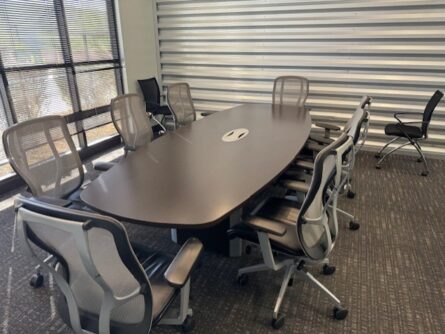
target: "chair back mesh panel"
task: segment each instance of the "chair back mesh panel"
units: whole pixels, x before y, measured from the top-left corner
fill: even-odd
[[[134,150],[141,146],[145,145],[151,141],[153,137],[152,127],[149,119],[145,111],[145,106],[144,102],[140,96],[136,94],[125,94],[112,99],[111,104],[111,113],[113,122],[115,126],[122,138],[126,147],[132,150]]]
[[[146,103],[147,111],[149,111],[152,109],[157,109],[160,105],[160,89],[157,81],[155,77],[150,78],[142,80],[138,80],[139,85],[140,87]]]
[[[176,125],[181,126],[186,125],[196,120],[196,114],[195,110],[191,96],[189,84],[185,83],[179,83],[168,86],[167,97],[168,103],[171,110],[174,116]]]
[[[294,106],[298,108],[304,108],[308,96],[309,90],[309,82],[307,78],[295,76],[282,76],[275,79],[273,89],[273,106]]]
[[[359,105],[346,124],[344,130],[353,140],[354,144],[356,144],[360,136],[360,132],[364,121],[365,121],[369,114],[367,110],[370,103],[370,97],[364,96],[361,101]]]
[[[428,102],[424,111],[423,118],[422,128],[422,132],[425,137],[427,137],[427,134],[430,121],[431,121],[432,115],[436,107],[437,106],[444,95],[441,91],[437,90],[433,95]]]
[[[33,195],[38,196],[43,195],[56,198],[64,198],[79,188],[83,182],[84,178],[83,167],[73,141],[70,135],[64,118],[60,116],[46,116],[19,123],[6,130],[3,134],[3,143],[5,151],[11,165],[16,172],[28,185]]]
[[[328,188],[334,181],[336,170],[336,159],[335,148],[339,145],[344,144],[336,140],[317,154],[314,165],[314,170],[309,190],[305,198],[300,210],[297,221],[297,236],[304,251],[307,256],[315,260],[326,258],[331,250],[328,246],[328,239],[326,233],[330,233],[330,238],[334,239],[336,230],[334,218],[327,206],[328,204]],[[325,226],[329,226],[327,230]],[[341,140],[344,141],[345,137]]]
[[[89,325],[85,318],[81,321],[83,325],[97,332],[98,320],[105,295],[105,291],[92,274],[86,263],[92,263],[100,277],[111,290],[115,297],[125,297],[141,287],[140,281],[141,277],[149,288],[149,283],[140,265],[135,267],[136,274],[130,271],[128,262],[138,263],[136,257],[131,249],[130,242],[123,226],[118,222],[112,219],[98,215],[62,208],[55,208],[50,205],[42,205],[36,209],[25,203],[19,210],[23,208],[20,216],[26,227],[27,238],[36,246],[53,254],[60,261],[57,271],[64,276],[64,280],[68,283],[82,317],[94,319]],[[120,327],[128,325],[135,326],[129,333],[147,333],[151,325],[152,299],[151,289],[148,288],[125,303],[115,308],[111,313],[111,321]],[[129,258],[124,261],[118,248],[117,244],[129,254]],[[85,223],[90,224],[94,223],[94,227],[85,229]]]

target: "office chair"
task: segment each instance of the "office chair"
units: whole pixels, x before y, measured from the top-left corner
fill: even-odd
[[[161,128],[164,133],[168,124],[164,124],[168,119],[172,120],[173,115],[170,109],[167,105],[161,105],[161,98],[160,89],[157,81],[155,77],[153,77],[148,79],[138,80],[139,85],[145,101],[146,105],[146,110],[150,117],[157,121],[155,116],[160,115],[162,119],[157,123]]]
[[[44,116],[19,123],[12,126],[4,131],[2,139],[5,152],[10,164],[14,170],[26,183],[31,194],[43,201],[62,206],[84,209],[80,199],[80,193],[84,183],[84,175],[83,166],[67,126],[65,119],[61,116]],[[30,285],[37,288],[43,285],[44,278],[40,271],[40,267],[36,267],[36,273],[31,277]],[[51,261],[53,257],[49,256],[46,260]]]
[[[309,92],[309,81],[306,77],[292,76],[279,76],[274,81],[272,99],[272,103],[274,107],[285,106],[294,106],[297,108],[304,108]]]
[[[429,173],[427,162],[419,142],[428,138],[428,130],[432,115],[436,107],[444,95],[441,91],[437,90],[430,99],[427,104],[423,113],[413,113],[409,112],[395,113],[394,116],[398,123],[392,123],[385,126],[385,135],[394,137],[382,147],[376,155],[379,160],[376,165],[376,169],[380,169],[383,162],[388,156],[400,149],[408,145],[412,145],[417,151],[420,157],[419,157],[418,162],[424,162],[424,169],[421,174],[423,176],[427,176]],[[400,117],[403,115],[422,115],[422,121],[402,121]],[[399,139],[406,139],[406,142],[390,150],[382,156],[382,154],[387,147]],[[419,124],[419,126],[412,125],[414,124]]]
[[[138,80],[139,85],[141,89],[146,105],[146,111],[151,113],[154,115],[162,115],[163,118],[167,116],[171,116],[172,114],[168,106],[162,106],[160,97],[160,89],[157,81],[155,77],[153,77],[148,79]]]
[[[174,119],[175,127],[176,128],[189,124],[196,120],[196,113],[190,91],[190,86],[186,83],[176,83],[168,86],[167,95],[167,101],[170,108],[173,114]],[[208,116],[208,113],[201,113],[202,116]]]
[[[346,134],[351,139],[352,143],[351,150],[343,153],[340,157],[343,163],[341,171],[343,178],[342,184],[337,186],[340,194],[346,193],[349,198],[353,198],[356,193],[352,191],[351,178],[351,174],[354,167],[356,155],[362,147],[366,139],[370,113],[371,97],[364,96],[359,105],[340,133]],[[291,190],[303,193],[307,192],[308,188],[307,183],[301,180],[301,170],[312,172],[314,167],[314,163],[306,158],[303,160],[297,160],[289,170],[284,173],[284,186]],[[316,141],[318,137],[314,136],[308,147],[313,150],[311,155],[315,155],[329,144],[336,140],[325,134],[320,141]],[[336,213],[340,213],[349,219],[348,227],[352,230],[358,230],[360,225],[355,216],[337,207]],[[340,131],[340,127],[326,123],[320,123],[329,130]]]
[[[130,151],[134,151],[138,148],[152,141],[153,137],[153,130],[149,119],[144,110],[144,102],[138,94],[123,94],[111,100],[111,115],[113,123],[114,124],[124,143],[124,150],[126,155]]]
[[[128,155],[128,151],[134,151],[138,148],[152,141],[153,135],[152,125],[149,117],[145,111],[145,104],[141,97],[137,94],[123,94],[111,100],[111,117],[115,127],[122,139],[124,144],[124,156]],[[94,169],[101,171],[106,171],[116,164],[113,162],[98,162],[94,164]]]
[[[153,252],[141,246],[131,245],[124,226],[114,219],[96,214],[64,208],[44,203],[32,198],[19,197],[15,202],[16,218],[19,233],[32,257],[52,274],[61,292],[57,307],[61,317],[76,334],[91,333],[146,334],[155,324],[180,325],[185,332],[192,330],[194,326],[192,311],[189,307],[190,275],[203,249],[202,243],[193,237],[187,240],[175,257],[157,252]],[[49,252],[58,260],[52,265],[42,261],[35,248]],[[177,294],[180,294],[180,306],[175,315],[169,313],[169,309]]]
[[[277,271],[284,268],[285,272],[278,297],[274,309],[272,321],[272,326],[277,329],[283,326],[285,317],[279,312],[287,287],[292,284],[294,276],[302,277],[320,289],[334,302],[335,306],[333,313],[335,319],[340,320],[344,319],[348,313],[347,309],[343,308],[339,299],[334,295],[306,270],[306,265],[328,264],[328,259],[337,238],[338,228],[333,211],[335,210],[337,191],[330,191],[330,186],[334,181],[336,173],[336,147],[345,143],[337,140],[322,150],[316,157],[312,179],[308,192],[300,207],[295,201],[279,198],[271,198],[255,214],[245,218],[243,222],[231,228],[228,232],[230,237],[238,237],[254,243],[259,243],[264,263],[240,269],[238,273],[238,283],[242,285],[246,284],[248,280],[247,274],[260,271],[269,270]],[[328,266],[323,268],[324,274],[332,274],[334,270]],[[347,140],[344,135],[342,141]]]
[[[324,137],[316,134],[311,134],[307,143],[306,148],[315,154],[323,149],[327,145],[333,142],[334,138],[331,138],[332,132],[337,133],[346,132],[344,133],[349,133],[353,136],[354,148],[354,159],[366,142],[368,133],[370,116],[370,110],[372,102],[372,98],[368,96],[363,96],[357,108],[343,128],[328,122],[316,122],[315,125],[320,128],[324,128]],[[355,193],[352,188],[351,180],[350,177],[346,185],[347,197],[350,198],[355,198]],[[306,160],[301,160],[296,163],[301,167],[309,169],[314,166]],[[353,128],[352,124],[356,125]],[[355,159],[351,162],[354,163]]]

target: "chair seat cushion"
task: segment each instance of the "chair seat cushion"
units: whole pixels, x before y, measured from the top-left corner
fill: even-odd
[[[175,256],[166,253],[155,251],[136,243],[132,243],[133,249],[146,274],[149,279],[152,291],[153,309],[153,321],[155,325],[160,319],[165,311],[173,300],[174,296],[179,290],[169,285],[164,276],[165,272]]]
[[[420,138],[423,136],[421,128],[414,126],[406,125],[398,123],[392,123],[394,124],[389,124],[385,126],[385,134],[391,136],[407,137],[405,133],[412,138]]]
[[[296,202],[280,198],[272,198],[266,203],[258,213],[258,216],[274,220],[279,225],[285,227],[286,232],[283,236],[269,235],[271,245],[274,250],[296,256],[304,256],[304,253],[297,237],[296,226],[296,222],[299,210]],[[255,243],[259,243],[257,231],[245,224],[241,223],[241,224],[236,225],[229,230],[229,235],[232,237],[238,237]]]
[[[174,299],[180,290],[169,285],[165,279],[164,274],[174,257],[173,255],[152,250],[139,244],[132,243],[132,247],[140,263],[149,279],[152,293],[152,325],[157,324]],[[135,313],[133,308],[141,305],[136,303],[133,303],[143,297],[136,297],[133,301],[122,305],[112,313],[111,328],[111,334],[121,334],[130,332],[139,333],[141,331],[136,331],[134,325],[123,323],[116,319],[125,319],[129,315]],[[93,331],[97,331],[98,325],[98,315],[84,310],[80,309],[81,322],[83,327]],[[63,320],[70,325],[69,314],[66,301],[62,293],[57,304],[59,313]]]

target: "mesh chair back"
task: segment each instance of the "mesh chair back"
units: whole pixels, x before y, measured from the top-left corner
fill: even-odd
[[[168,87],[167,96],[168,103],[171,110],[174,116],[176,125],[179,126],[183,126],[188,124],[196,120],[196,114],[195,110],[191,96],[189,84],[185,83],[176,83],[178,84],[173,84]]]
[[[114,125],[121,136],[124,142],[126,149],[135,150],[139,147],[145,145],[151,141],[153,137],[152,127],[149,119],[146,114],[144,102],[140,96],[136,94],[125,94],[112,99],[111,104],[111,114]]]
[[[371,103],[371,98],[368,96],[363,96],[361,101],[359,105],[351,117],[346,124],[344,130],[353,140],[354,146],[359,140],[364,122],[368,120],[370,114],[368,109]]]
[[[5,151],[11,165],[15,171],[25,182],[35,196],[43,195],[56,198],[64,198],[79,188],[83,182],[84,178],[83,168],[77,151],[68,129],[64,118],[60,116],[46,116],[19,123],[6,130],[3,134],[3,143]]]
[[[22,197],[16,201],[17,213],[16,217],[20,233],[32,255],[37,258],[33,245],[50,253],[57,258],[58,264],[55,269],[39,260],[53,275],[64,297],[65,308],[68,307],[68,318],[64,320],[78,333],[82,333],[79,327],[97,333],[110,333],[110,320],[114,327],[121,329],[115,333],[148,333],[152,319],[152,295],[149,282],[132,249],[124,227],[116,220],[95,214],[57,207]]]
[[[304,108],[308,96],[309,90],[309,82],[307,78],[296,76],[282,76],[275,79],[273,89],[273,106],[294,106],[298,108]]]
[[[436,107],[437,106],[444,95],[441,91],[437,90],[433,95],[428,102],[424,111],[423,117],[422,130],[423,135],[427,138],[427,134],[429,125],[432,117],[432,115]]]
[[[314,170],[310,187],[299,212],[297,220],[297,236],[306,255],[312,259],[319,260],[326,258],[332,250],[338,228],[337,223],[329,206],[333,201],[333,197],[337,194],[328,190],[335,180],[337,159],[336,156],[336,148],[344,144],[348,136],[342,136],[338,139],[319,152],[314,163]]]
[[[153,77],[148,79],[138,80],[139,85],[141,89],[146,104],[147,110],[156,110],[160,105],[160,89],[157,81],[155,77]]]

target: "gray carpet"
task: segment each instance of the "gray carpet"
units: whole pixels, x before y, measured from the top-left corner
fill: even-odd
[[[354,200],[343,198],[340,206],[356,214],[362,225],[360,231],[348,231],[343,222],[339,239],[330,261],[338,268],[334,276],[321,276],[317,268],[312,269],[316,276],[344,302],[351,312],[345,321],[334,321],[331,316],[331,306],[320,292],[304,282],[295,282],[285,297],[282,310],[286,315],[286,324],[279,332],[286,333],[400,333],[402,334],[445,333],[445,260],[443,255],[445,246],[445,161],[430,159],[431,174],[427,178],[419,176],[422,167],[411,157],[394,156],[390,158],[381,170],[374,169],[375,159],[370,153],[361,153],[358,158],[353,182],[358,194]],[[191,305],[194,309],[196,324],[194,333],[274,333],[270,326],[273,307],[283,273],[262,273],[251,275],[248,286],[240,287],[235,283],[237,268],[260,261],[259,253],[255,251],[251,255],[236,259],[225,258],[211,253],[204,253],[202,267],[193,275]],[[54,307],[54,285],[47,276],[44,288],[34,290],[27,285],[34,266],[13,234],[13,210],[9,207],[1,210],[0,249],[0,329],[2,334],[14,333],[72,333],[58,317]],[[178,249],[169,239],[169,231],[128,226],[130,237],[153,247],[173,252]],[[157,326],[153,333],[176,333],[178,328]],[[8,205],[7,200],[0,203],[4,207]]]

